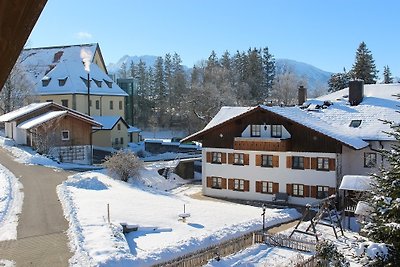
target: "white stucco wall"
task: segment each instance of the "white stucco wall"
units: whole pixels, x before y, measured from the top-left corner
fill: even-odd
[[[271,138],[271,125],[261,125],[261,138]],[[251,125],[248,125],[244,131],[243,131],[241,136],[244,137],[251,137]],[[292,137],[291,136],[290,133],[286,130],[284,126],[282,126],[282,137],[279,138],[283,139],[287,139]]]

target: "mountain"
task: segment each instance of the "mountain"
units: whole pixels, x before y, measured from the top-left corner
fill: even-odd
[[[309,91],[308,96],[313,98],[315,94],[327,93],[328,84],[327,83],[332,73],[320,69],[312,65],[305,63],[289,59],[276,59],[276,65],[277,73],[282,73],[286,69],[294,72],[297,76],[306,78],[308,90]],[[146,55],[142,56],[133,56],[125,55],[116,63],[110,63],[107,67],[109,73],[112,74],[117,73],[124,62],[128,68],[133,61],[136,65],[141,60],[146,63],[147,66],[154,66],[157,56]],[[185,70],[191,70],[187,66],[183,66]],[[321,92],[321,88],[326,89]]]

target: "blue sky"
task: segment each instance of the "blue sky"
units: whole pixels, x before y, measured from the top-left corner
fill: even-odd
[[[364,40],[372,53],[381,75],[384,65],[389,65],[394,76],[400,76],[399,39],[400,20],[399,15],[400,1],[392,0],[381,1],[363,0],[304,0],[300,1],[278,0],[255,0],[251,1],[227,0],[142,0],[115,0],[111,1],[101,0],[48,0],[46,5],[27,43],[27,47],[36,47],[99,42],[106,63],[114,63],[124,55],[161,55],[176,52],[181,56],[184,64],[190,67],[199,60],[208,58],[212,49],[220,56],[226,49],[232,54],[239,50],[246,50],[250,47],[269,47],[271,53],[277,58],[287,58],[308,63],[327,71],[336,72],[342,71],[344,66],[349,70],[354,62],[355,52],[360,42]]]

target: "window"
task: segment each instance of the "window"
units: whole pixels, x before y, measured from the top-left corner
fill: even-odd
[[[120,137],[120,144],[123,145],[124,143],[123,137]]]
[[[60,86],[64,86],[66,83],[68,77],[66,77],[62,79],[58,79],[59,85]]]
[[[244,191],[244,180],[240,179],[234,179],[234,190],[240,191]]]
[[[275,137],[278,138],[282,137],[282,126],[280,125],[271,125],[271,137]]]
[[[264,167],[273,167],[273,156],[271,155],[262,155],[262,159],[261,166]]]
[[[112,82],[110,81],[104,80],[103,78],[103,80],[109,88],[112,88]]]
[[[115,145],[118,145],[119,143],[119,138],[115,138]]]
[[[298,156],[293,156],[292,159],[292,168],[295,169],[304,169],[304,157]]]
[[[51,78],[46,76],[42,79],[42,85],[43,87],[47,87],[49,84],[51,80]]]
[[[96,100],[96,109],[99,110],[100,106],[100,101],[98,100]]]
[[[272,194],[273,192],[273,183],[271,182],[267,182],[263,181],[262,184],[261,192],[264,193],[268,193]]]
[[[89,84],[87,84],[91,81],[88,82],[88,80],[82,77],[80,77],[81,79],[84,83],[87,88]]]
[[[237,165],[244,165],[244,154],[240,153],[235,153],[234,156],[234,164]]]
[[[70,139],[69,132],[68,130],[63,130],[61,133],[61,139],[65,141]]]
[[[317,199],[323,199],[328,197],[328,195],[329,187],[325,186],[317,186]]]
[[[113,102],[111,99],[109,106],[110,110],[113,110]]]
[[[121,126],[118,122],[117,126],[117,130],[121,130]]]
[[[216,163],[221,164],[222,162],[222,153],[220,152],[212,152],[212,163]]]
[[[251,136],[254,137],[260,137],[261,135],[261,126],[259,125],[250,125],[251,131]]]
[[[376,153],[364,153],[364,167],[365,167],[369,168],[376,167],[377,160],[377,156]]]
[[[119,110],[122,110],[123,108],[123,101],[119,101]]]
[[[362,120],[352,120],[350,123],[349,127],[358,128],[361,124]]]
[[[61,99],[61,102],[62,106],[67,107],[68,107],[68,100],[63,99],[62,101]]]
[[[218,189],[222,189],[222,178],[220,177],[212,177],[212,188]]]
[[[101,88],[102,86],[102,81],[101,81],[94,79],[93,80],[97,86],[97,87]]]
[[[329,158],[317,158],[317,169],[320,170],[329,170]]]
[[[299,196],[303,197],[304,195],[304,185],[300,184],[293,184],[293,196]]]

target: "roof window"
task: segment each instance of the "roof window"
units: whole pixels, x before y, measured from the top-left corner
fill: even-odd
[[[82,77],[80,77],[83,82],[84,82],[86,87],[88,87],[88,80]]]
[[[58,79],[59,85],[60,86],[64,86],[68,78],[69,77],[65,77],[65,78]]]
[[[101,88],[102,86],[102,81],[94,79],[93,80],[97,86],[97,87]]]
[[[105,83],[106,83],[109,88],[112,88],[112,83],[113,82],[109,81],[103,79]]]
[[[42,78],[42,86],[44,87],[48,86],[49,82],[50,84],[51,78],[47,76],[46,76]]]
[[[358,128],[361,124],[362,120],[352,120],[350,123],[349,127]]]

